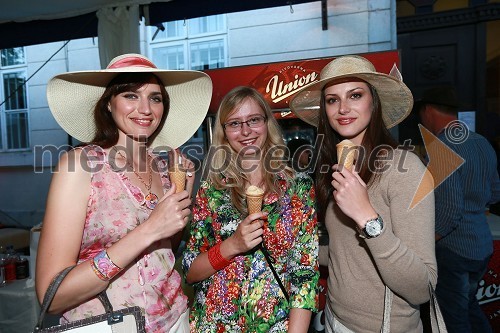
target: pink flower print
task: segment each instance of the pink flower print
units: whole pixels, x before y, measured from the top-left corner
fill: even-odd
[[[110,202],[110,208],[112,209],[113,213],[118,212],[120,212],[123,208],[123,203],[122,201],[118,199],[115,199]],[[110,198],[119,198],[119,196],[114,196],[110,195]]]
[[[151,305],[147,307],[146,312],[151,316],[163,316],[168,310],[164,305],[160,298],[158,297],[156,303]]]
[[[147,274],[146,278],[147,282],[153,282],[158,277],[161,272],[160,268],[159,267],[155,267],[151,269],[147,272]]]
[[[98,188],[102,188],[104,187],[104,183],[101,181],[95,181],[93,184],[94,187]]]
[[[88,231],[87,236],[89,239],[97,239],[101,238],[104,232],[104,227],[99,227],[95,225],[94,224],[94,228]]]
[[[95,256],[100,252],[102,251],[103,247],[101,243],[97,242],[96,242],[91,245],[90,246],[83,249],[82,250],[80,254],[80,260],[86,260]]]
[[[167,259],[171,262],[175,262],[175,257],[173,253],[174,252],[169,251],[167,254]]]
[[[172,299],[171,297],[166,297],[169,295],[164,294],[159,288],[154,285],[152,285],[153,290],[154,290],[157,295],[157,301],[155,305],[152,308],[156,309],[157,312],[160,307],[163,315],[166,311],[171,309]]]
[[[112,222],[114,226],[118,227],[120,228],[125,227],[125,223],[121,220],[116,220]]]

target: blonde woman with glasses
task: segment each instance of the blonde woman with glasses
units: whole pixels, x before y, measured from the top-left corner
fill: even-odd
[[[317,309],[318,265],[317,261],[318,245],[315,197],[312,180],[306,174],[295,173],[286,163],[284,141],[278,124],[260,93],[249,87],[238,87],[229,92],[223,99],[217,114],[211,151],[213,158],[207,158],[208,179],[202,183],[196,198],[189,238],[183,261],[187,281],[195,286],[195,297],[190,316],[190,327],[192,332],[307,332],[312,311]],[[262,211],[248,214],[245,192],[252,185],[264,190]]]

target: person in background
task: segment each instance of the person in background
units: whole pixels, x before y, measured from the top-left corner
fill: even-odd
[[[105,70],[74,72],[57,75],[48,82],[47,95],[50,109],[59,125],[70,135],[82,141],[83,145],[62,155],[50,187],[38,250],[36,273],[36,290],[41,303],[52,278],[66,267],[76,265],[59,287],[49,310],[52,313],[63,313],[61,322],[65,323],[104,313],[103,304],[95,297],[105,289],[114,309],[140,305],[145,316],[147,332],[188,332],[187,298],[181,288],[181,276],[173,269],[175,249],[182,231],[190,216],[191,192],[193,185],[193,174],[187,177],[187,190],[176,193],[176,186],[170,182],[165,161],[152,152],[153,147],[160,151],[176,148],[185,142],[196,131],[206,115],[211,98],[212,86],[210,78],[202,72],[160,70],[147,58],[138,54],[126,54],[113,59]],[[193,163],[181,156],[181,162],[186,169],[192,169]]]
[[[455,90],[447,85],[427,89],[415,106],[419,113],[422,124],[452,150],[463,159],[464,163],[435,189],[436,223],[435,227],[436,255],[439,273],[436,293],[448,331],[453,333],[470,332],[492,332],[489,322],[479,306],[476,296],[479,281],[483,278],[493,251],[492,235],[486,220],[485,209],[487,205],[500,200],[500,185],[495,152],[492,146],[484,137],[467,129],[465,124],[457,121],[457,114],[459,103]],[[465,133],[464,140],[457,141],[453,135],[458,132]],[[440,161],[441,155],[430,157],[438,159],[434,165],[446,164],[446,160]]]
[[[208,179],[202,183],[196,197],[189,237],[183,259],[187,282],[194,284],[195,296],[190,315],[191,332],[303,332],[307,332],[312,312],[317,309],[318,267],[318,241],[314,191],[312,179],[304,173],[296,173],[286,165],[284,140],[279,126],[273,116],[269,106],[259,92],[250,87],[236,87],[223,98],[216,116],[212,151],[217,151],[212,158],[206,158],[206,166],[209,170]],[[263,206],[261,212],[249,214],[245,200],[246,188],[256,186],[264,190]],[[272,267],[267,262],[263,250],[271,257]]]
[[[430,299],[429,284],[436,285],[437,273],[434,251],[434,198],[432,193],[414,202],[414,196],[419,184],[432,188],[432,179],[424,177],[425,167],[415,154],[399,148],[387,129],[395,126],[411,112],[413,101],[412,94],[400,78],[377,72],[371,62],[361,56],[345,56],[334,59],[321,70],[319,81],[298,91],[290,102],[291,110],[300,118],[318,128],[318,135],[323,135],[323,143],[319,150],[316,174],[316,184],[318,204],[318,219],[325,221],[329,237],[327,252],[320,251],[320,264],[328,266],[328,291],[325,312],[325,332],[387,332],[390,325],[390,332],[418,333],[423,329],[418,306]],[[352,171],[340,165],[341,157],[337,155],[336,144],[347,138],[357,147],[356,166]]]

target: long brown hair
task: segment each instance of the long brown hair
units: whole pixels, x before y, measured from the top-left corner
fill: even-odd
[[[247,214],[247,208],[245,202],[245,186],[248,181],[248,177],[243,170],[238,160],[239,155],[229,144],[225,134],[223,125],[232,113],[238,110],[241,105],[248,99],[254,100],[264,112],[264,114],[267,119],[265,126],[267,126],[267,138],[260,152],[261,163],[263,162],[262,157],[268,158],[273,155],[272,159],[265,161],[265,163],[269,162],[271,170],[280,170],[284,176],[290,179],[294,173],[292,169],[288,166],[285,157],[286,148],[281,130],[279,125],[273,116],[270,108],[268,104],[259,92],[253,88],[241,86],[233,89],[223,98],[217,113],[214,128],[213,141],[210,148],[215,152],[212,158],[206,160],[206,163],[210,163],[208,178],[217,189],[229,189],[233,206],[242,213]],[[277,182],[277,173],[264,170],[263,177],[265,186],[268,191],[280,193],[281,190]],[[214,172],[214,170],[220,170],[220,172]]]
[[[108,108],[109,103],[112,97],[116,96],[121,93],[128,91],[136,91],[149,82],[153,78],[159,83],[164,110],[159,126],[153,134],[148,140],[149,143],[153,141],[156,136],[161,130],[164,124],[168,114],[170,103],[169,97],[164,85],[158,77],[150,73],[121,73],[114,78],[108,85],[99,100],[98,100],[94,109],[94,118],[96,126],[96,132],[95,136],[90,143],[98,145],[104,148],[108,148],[116,144],[118,140],[118,129]]]
[[[362,141],[361,156],[356,163],[356,169],[365,183],[369,185],[376,181],[380,174],[373,171],[380,167],[379,162],[377,162],[377,150],[387,148],[397,148],[397,143],[392,137],[384,123],[382,117],[382,110],[379,96],[375,88],[365,81],[368,86],[372,96],[372,116]],[[333,179],[332,174],[331,166],[338,163],[336,145],[344,139],[332,128],[326,115],[325,99],[324,90],[328,85],[323,88],[319,114],[318,135],[323,135],[323,142],[319,149],[317,166],[315,171],[316,177],[316,189],[318,209],[318,220],[324,220],[325,215],[325,211],[331,198],[333,187],[331,183]],[[328,171],[320,170],[323,165],[329,166]]]

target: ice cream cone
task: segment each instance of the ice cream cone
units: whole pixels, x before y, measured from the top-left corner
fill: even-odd
[[[178,193],[184,190],[185,188],[186,176],[186,172],[183,168],[176,164],[175,166],[170,169],[169,168],[168,174],[169,172],[170,181],[176,185],[176,193]]]
[[[351,171],[352,171],[354,165],[354,161],[356,157],[357,151],[356,147],[358,146],[354,144],[354,143],[347,139],[342,141],[336,145],[337,149],[337,158],[339,162],[339,164]]]
[[[248,211],[249,214],[260,212],[262,208],[262,203],[264,194],[263,190],[257,187],[252,185],[247,188],[246,192],[246,196]]]

